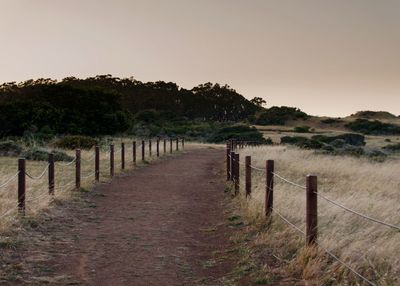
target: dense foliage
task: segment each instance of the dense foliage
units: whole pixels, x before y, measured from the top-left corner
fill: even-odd
[[[282,106],[281,107],[273,106],[273,107],[261,111],[256,114],[254,118],[253,123],[259,125],[283,125],[290,120],[307,119],[309,116],[298,108]]]
[[[365,119],[358,119],[345,125],[347,127],[356,132],[359,132],[364,134],[377,135],[399,135],[400,133],[400,126],[396,125],[397,124],[386,123],[376,120],[372,121]]]
[[[0,137],[15,135],[20,136],[27,132],[45,134],[74,134],[97,135],[113,134],[136,129],[137,125],[143,124],[154,119],[146,117],[155,115],[145,110],[152,110],[171,121],[178,120],[195,120],[224,122],[244,120],[263,108],[247,100],[233,89],[226,85],[206,83],[189,90],[181,88],[174,83],[161,81],[144,83],[132,78],[121,79],[106,75],[82,79],[72,77],[66,78],[59,82],[49,79],[30,80],[22,83],[7,83],[0,86]]]

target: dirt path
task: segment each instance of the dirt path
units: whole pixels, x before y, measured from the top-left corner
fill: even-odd
[[[203,149],[191,151],[138,169],[127,175],[116,178],[110,183],[97,186],[94,191],[87,195],[84,206],[72,208],[61,218],[54,217],[49,226],[39,231],[48,235],[47,244],[48,257],[39,262],[41,275],[47,269],[48,282],[55,284],[84,285],[222,285],[223,277],[231,271],[233,266],[230,248],[229,236],[232,231],[227,224],[226,211],[227,196],[223,193],[225,185],[221,171],[224,153],[222,150]],[[39,275],[37,281],[45,279]],[[43,248],[43,242],[39,246]]]

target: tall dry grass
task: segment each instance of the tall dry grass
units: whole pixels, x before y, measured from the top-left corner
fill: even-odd
[[[284,177],[305,187],[306,174],[314,174],[318,176],[318,192],[355,210],[395,225],[400,225],[400,160],[391,160],[383,163],[373,162],[366,159],[350,157],[321,155],[308,150],[279,146],[269,147],[249,147],[238,151],[243,162],[245,154],[252,156],[252,164],[263,169],[267,159],[275,160],[275,172]],[[355,269],[379,285],[400,285],[400,232],[359,217],[318,198],[319,242],[321,246],[331,251]],[[294,262],[290,266],[295,269],[304,255],[304,239],[299,233],[274,214],[272,227],[266,232],[261,232],[258,239],[267,241],[270,246],[275,248],[276,253]],[[305,190],[291,185],[275,177],[274,198],[274,208],[301,229],[305,231]],[[325,259],[322,250],[313,263],[303,260],[305,269],[296,269],[304,278],[317,279],[321,284],[335,285],[365,283],[332,259]],[[253,190],[252,197],[247,204],[247,209],[254,218],[262,213],[265,193],[265,173],[252,170]],[[244,189],[244,166],[241,164],[241,188]],[[300,248],[295,257],[289,255]]]
[[[38,177],[45,171],[43,176],[39,179],[31,179],[26,176],[26,215],[33,216],[48,206],[54,199],[59,200],[69,200],[74,193],[75,185],[75,162],[55,162],[55,195],[53,197],[48,194],[48,173],[46,170],[48,163],[44,161],[26,161],[26,172],[34,177]],[[17,177],[4,187],[0,189],[0,233],[7,231],[18,218],[17,201]],[[95,167],[94,156],[95,152],[94,149],[81,151],[81,187],[84,189],[89,189],[94,185],[95,181],[94,171]],[[115,174],[122,173],[121,166],[121,143],[125,142],[125,171],[134,168],[133,159],[133,150],[132,139],[122,138],[116,138],[113,140],[115,153]],[[18,158],[14,157],[0,157],[0,186],[4,182],[8,181],[18,170]],[[110,180],[110,167],[109,146],[102,146],[100,153],[100,182],[104,182]],[[158,159],[156,155],[156,141],[152,140],[152,156],[149,154],[148,141],[145,141],[145,163],[141,159],[141,140],[136,140],[136,166],[140,166]],[[160,141],[160,157],[170,154],[170,146],[168,141],[165,154],[162,143],[164,142]],[[76,152],[68,150],[61,150],[74,157]],[[197,148],[197,146],[189,143],[187,143],[187,148]],[[176,152],[176,143],[173,141],[173,153]],[[181,142],[178,147],[181,149]]]

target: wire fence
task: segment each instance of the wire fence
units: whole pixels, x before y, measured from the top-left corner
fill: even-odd
[[[251,190],[252,180],[250,170],[255,170],[265,174],[266,181],[265,182],[266,187],[265,200],[265,213],[267,216],[271,213],[276,214],[281,220],[294,229],[300,234],[305,236],[306,240],[307,246],[318,246],[328,255],[365,282],[370,285],[376,285],[374,282],[367,278],[331,251],[322,245],[317,239],[317,232],[318,228],[317,221],[317,197],[321,198],[333,206],[338,207],[351,214],[373,223],[384,226],[396,231],[400,231],[400,226],[382,220],[348,207],[339,202],[332,199],[317,191],[317,176],[307,176],[307,185],[305,186],[295,182],[288,178],[274,171],[274,160],[267,160],[266,164],[266,168],[262,168],[252,165],[250,156],[246,156],[246,163],[240,163],[239,154],[235,152],[239,149],[243,149],[246,144],[239,143],[235,143],[235,139],[227,142],[227,154],[226,158],[227,164],[227,179],[231,181],[235,184],[235,192],[237,192],[239,187],[238,182],[240,175],[240,165],[244,166],[246,197],[251,195]],[[273,202],[274,178],[278,178],[282,182],[290,185],[302,190],[306,190],[305,194],[307,203],[306,220],[305,230],[303,230],[287,218],[273,206]]]
[[[0,219],[18,213],[25,215],[27,203],[32,209],[40,202],[44,202],[47,197],[51,202],[56,196],[72,190],[79,190],[81,186],[81,180],[95,182],[99,182],[101,178],[111,178],[115,175],[115,171],[120,172],[126,170],[128,166],[133,167],[137,165],[137,152],[141,150],[142,156],[141,161],[145,162],[151,155],[151,147],[152,138],[142,142],[147,142],[150,144],[136,144],[135,140],[129,146],[122,142],[119,148],[115,149],[113,143],[107,152],[101,151],[100,147],[96,146],[92,155],[88,157],[81,157],[81,150],[76,150],[74,158],[67,162],[59,162],[54,160],[54,155],[49,153],[49,159],[47,165],[36,175],[26,169],[26,159],[18,159],[18,168],[17,172],[0,183],[0,188],[7,196],[0,199],[0,203],[6,199],[8,204],[14,199],[10,196],[13,186],[9,185],[17,180],[17,187],[15,191],[16,197],[15,206],[5,209],[3,213],[0,213]],[[184,149],[184,138],[176,138],[176,151],[179,151],[179,143],[181,143],[181,148]],[[132,155],[129,160],[132,164],[127,164],[126,155],[129,151]],[[156,140],[158,153],[153,158],[160,156],[159,147],[160,141]],[[48,178],[47,188],[45,187],[42,179]],[[31,179],[28,183],[26,179]],[[148,150],[144,149],[148,146]],[[29,192],[25,191],[29,188]]]

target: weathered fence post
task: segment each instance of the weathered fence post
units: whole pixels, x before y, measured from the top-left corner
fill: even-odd
[[[246,156],[245,159],[245,169],[246,167],[245,173],[246,179],[245,181],[246,197],[250,197],[251,195],[252,182],[251,171],[251,156]]]
[[[110,146],[110,176],[113,177],[114,175],[114,146],[112,143]]]
[[[152,155],[152,141],[153,140],[149,139],[149,157],[153,156]]]
[[[183,141],[181,141],[182,143],[182,149],[184,149],[185,139],[183,136],[181,140]]]
[[[142,140],[142,161],[145,161],[145,142],[146,141]]]
[[[180,150],[179,149],[179,137],[177,137],[176,140],[176,151]]]
[[[157,138],[156,145],[156,150],[157,156],[158,158],[160,154],[159,153],[159,138]]]
[[[124,170],[125,168],[125,144],[123,143],[121,143],[121,169]]]
[[[227,144],[226,155],[227,177],[227,181],[231,180],[230,179],[231,166],[230,163],[231,163],[230,156],[231,152],[230,149],[229,144]]]
[[[235,166],[234,162],[235,152],[231,151],[233,150],[231,148],[230,157],[230,180],[233,181],[234,179],[235,170]]]
[[[172,153],[173,147],[172,148],[173,143],[173,139],[171,137],[170,139],[170,153]]]
[[[20,214],[25,215],[25,201],[26,181],[26,164],[25,159],[19,159],[18,162],[18,209],[20,213]]]
[[[81,186],[81,151],[82,150],[78,149],[76,151],[76,162],[75,160],[76,166],[76,177],[75,188],[79,190]]]
[[[235,195],[239,190],[240,176],[239,172],[240,170],[239,159],[240,161],[239,156],[240,156],[239,154],[235,154]]]
[[[266,163],[266,185],[265,206],[265,215],[268,216],[270,215],[273,209],[273,200],[274,180],[274,160],[267,160]]]
[[[96,146],[95,149],[95,181],[99,182],[100,176],[100,150],[99,146]]]
[[[54,160],[54,154],[52,153],[50,153],[48,157],[48,162],[49,166],[48,171],[48,175],[49,193],[50,195],[54,195],[55,182],[55,178]]]
[[[133,146],[132,153],[133,159],[132,157],[133,161],[133,165],[136,166],[136,141],[133,141]]]
[[[318,228],[318,221],[317,198],[317,176],[312,175],[308,175],[306,181],[306,242],[307,246],[311,246],[315,244],[317,240]]]
[[[165,155],[166,152],[166,138],[164,138],[163,141],[163,151]]]

